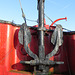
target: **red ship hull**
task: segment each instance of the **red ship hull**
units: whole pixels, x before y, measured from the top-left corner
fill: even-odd
[[[30,72],[26,72],[27,70],[29,71],[33,70],[33,67],[32,67],[28,65],[26,65],[20,64],[21,59],[22,61],[24,60],[28,61],[26,60],[30,60],[32,59],[25,51],[23,47],[24,46],[20,44],[18,38],[18,34],[20,26],[17,26],[13,24],[4,22],[2,23],[1,21],[0,26],[0,75],[31,75],[31,73]],[[54,56],[51,58],[50,59],[50,60],[57,61],[62,61],[65,63],[62,65],[58,65],[54,67],[50,68],[50,72],[51,71],[58,74],[58,73],[61,74],[59,73],[63,74],[67,74],[71,72],[73,74],[75,74],[75,58],[74,60],[75,54],[75,32],[64,32],[64,41],[63,45],[59,48],[59,52]],[[34,53],[38,55],[38,38],[37,31],[35,30],[30,29],[32,37],[31,45],[30,47],[33,52]],[[50,33],[50,36],[46,36],[45,34],[45,55],[46,55],[52,51],[53,50],[53,46],[51,42],[50,43],[52,32],[48,32]],[[46,29],[49,29],[49,25],[45,25]],[[36,25],[35,27],[37,27]]]

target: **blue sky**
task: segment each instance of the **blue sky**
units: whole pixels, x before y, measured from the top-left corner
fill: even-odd
[[[50,17],[53,21],[59,18],[62,18],[67,17],[68,18],[67,21],[63,20],[56,23],[58,24],[61,24],[63,27],[74,31],[75,29],[75,22],[74,24],[75,20],[75,0],[45,0],[45,14]],[[14,23],[18,24],[22,24],[24,22],[22,18],[22,15],[20,7],[19,0],[0,0],[0,19],[3,20],[10,21],[14,20]],[[37,3],[37,0],[21,0],[21,3],[25,14],[27,19],[36,20],[38,19]],[[36,25],[38,23],[34,22],[27,21],[27,24],[30,26]],[[50,26],[51,23],[45,16],[46,20],[46,24],[49,24]]]

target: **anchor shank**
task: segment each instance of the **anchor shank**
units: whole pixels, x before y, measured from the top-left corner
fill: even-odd
[[[44,25],[44,4],[43,0],[40,0],[39,3],[39,11],[38,9],[39,13],[39,29],[40,27],[39,36],[39,57],[40,59],[44,59],[45,58],[44,45],[44,31],[40,29],[43,29]]]
[[[44,0],[39,0],[38,4],[38,8],[39,18],[39,25],[38,23],[39,27],[40,30],[39,31],[39,59],[41,60],[45,60],[45,54],[44,41],[44,30],[43,32],[44,26]],[[44,65],[39,65],[39,70],[40,70],[44,73],[45,72],[46,75],[48,75],[46,73],[48,73],[46,68],[48,68]],[[40,74],[42,74],[41,72]],[[37,75],[38,75],[38,74],[37,73]],[[44,75],[45,74],[43,74],[43,75]]]

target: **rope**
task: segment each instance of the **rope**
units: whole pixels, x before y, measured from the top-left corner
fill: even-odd
[[[21,1],[19,0],[20,5],[22,13],[22,16],[25,22],[25,26],[26,24],[26,18],[22,8]]]
[[[28,19],[27,20],[23,11],[22,4],[21,6],[21,1],[19,0],[20,5],[22,13],[22,16],[26,24],[26,20],[33,22],[37,22],[38,21]]]
[[[22,8],[21,1],[19,0],[20,6],[22,10]]]

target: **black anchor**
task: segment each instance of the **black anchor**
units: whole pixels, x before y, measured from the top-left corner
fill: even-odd
[[[38,71],[37,71],[36,75],[48,75],[49,67],[50,66],[52,66],[56,64],[64,64],[64,62],[60,62],[59,60],[59,62],[55,61],[52,61],[48,59],[55,55],[58,51],[59,50],[59,46],[61,46],[63,42],[63,35],[62,26],[61,25],[57,25],[52,35],[51,41],[53,44],[54,46],[55,44],[55,47],[52,52],[45,56],[44,40],[44,33],[45,31],[49,31],[51,30],[46,30],[48,29],[44,28],[44,0],[38,0],[38,5],[39,19],[39,24],[38,22],[39,27],[38,28],[34,27],[32,27],[30,28],[35,29],[39,31],[38,34],[39,32],[39,56],[38,56],[32,52],[28,46],[28,45],[31,41],[31,35],[30,30],[26,23],[26,17],[25,19],[24,12],[23,15],[24,17],[23,17],[25,21],[24,25],[23,23],[22,26],[20,28],[19,33],[19,37],[18,35],[19,39],[19,42],[23,45],[24,45],[25,50],[28,54],[30,56],[33,58],[34,58],[34,60],[26,61],[20,61],[20,63],[34,65],[34,66],[38,65],[39,67]],[[23,12],[23,9],[22,11]]]

